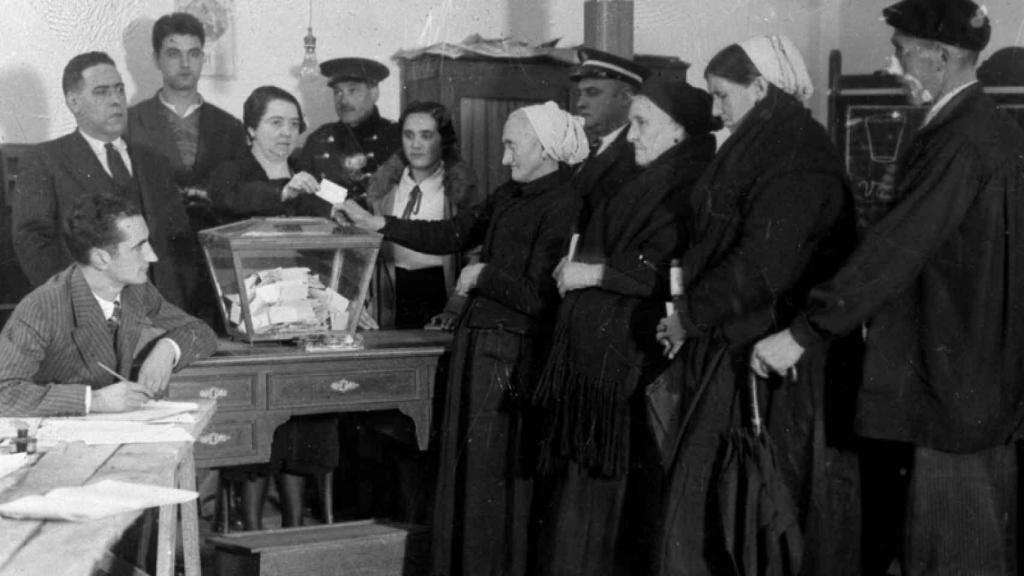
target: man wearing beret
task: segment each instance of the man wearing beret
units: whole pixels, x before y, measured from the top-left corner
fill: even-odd
[[[635,163],[633,146],[627,141],[628,115],[631,100],[649,74],[648,70],[628,59],[594,49],[584,48],[577,53],[582,64],[569,76],[575,83],[576,113],[585,119],[585,129],[591,145],[591,156],[579,166],[573,178],[573,185],[581,194],[584,200],[576,229],[584,229],[594,206],[604,195],[613,193],[640,170]]]
[[[390,75],[388,68],[379,62],[363,58],[339,58],[323,62],[320,67],[334,93],[334,102],[339,121],[321,126],[308,137],[302,155],[302,165],[318,178],[326,178],[350,188],[362,189],[367,178],[401,146],[400,130],[396,123],[381,116],[376,105],[379,95],[379,83]]]
[[[758,373],[786,372],[810,346],[865,327],[867,334],[864,379],[857,401],[857,431],[865,438],[905,447],[909,456],[901,574],[1016,574],[1018,461],[1014,446],[1024,420],[1024,297],[1024,209],[1024,132],[984,94],[974,75],[978,56],[989,40],[991,30],[986,11],[969,0],[905,0],[883,10],[886,22],[895,29],[892,38],[899,72],[912,103],[931,106],[900,168],[895,190],[901,201],[873,228],[837,276],[813,290],[805,310],[788,329],[757,343],[750,364]],[[864,465],[871,466],[874,452],[865,450]]]

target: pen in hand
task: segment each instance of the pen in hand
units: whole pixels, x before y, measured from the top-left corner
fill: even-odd
[[[101,362],[97,362],[100,368],[104,370],[104,371],[118,379],[119,382],[131,382],[119,373]],[[152,399],[153,395],[147,391],[146,394],[147,398]]]

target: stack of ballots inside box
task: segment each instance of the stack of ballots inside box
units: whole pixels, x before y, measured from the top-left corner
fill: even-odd
[[[344,330],[348,324],[350,301],[336,291],[324,285],[318,276],[305,267],[278,268],[257,271],[245,277],[243,294],[247,297],[254,333],[285,330]],[[226,294],[229,321],[242,332],[247,331],[242,306],[242,294]]]

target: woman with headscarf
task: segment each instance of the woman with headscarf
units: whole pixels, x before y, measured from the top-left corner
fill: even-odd
[[[714,155],[710,96],[671,71],[650,76],[630,105],[628,137],[642,171],[619,188],[596,199],[589,220],[580,232],[575,254],[561,261],[554,274],[564,299],[559,308],[553,346],[534,398],[546,421],[539,460],[544,496],[538,503],[539,524],[535,574],[574,574],[597,575],[627,572],[634,559],[624,555],[622,521],[631,456],[631,439],[644,439],[643,419],[630,414],[661,354],[653,337],[667,297],[668,261],[676,251],[679,238],[677,222],[691,187]]]
[[[580,163],[589,153],[582,120],[561,110],[552,102],[517,109],[510,114],[503,131],[504,165],[510,166],[512,179],[495,190],[484,202],[443,221],[429,222],[370,215],[351,201],[339,207],[359,228],[382,232],[387,240],[426,253],[457,253],[482,244],[480,262],[463,268],[455,289],[470,296],[456,329],[441,439],[437,497],[433,526],[434,573],[439,575],[526,575],[528,525],[532,496],[532,458],[528,451],[537,443],[526,437],[534,427],[528,424],[524,401],[529,397],[547,349],[558,293],[552,273],[565,245],[578,202],[569,182],[572,164]]]
[[[691,237],[681,253],[686,294],[675,302],[676,313],[659,324],[659,340],[681,356],[683,370],[681,414],[686,415],[669,473],[662,529],[655,554],[659,575],[735,574],[740,572],[726,553],[725,537],[715,502],[715,471],[720,465],[725,434],[749,420],[748,363],[751,346],[760,338],[788,325],[812,286],[832,276],[854,245],[855,235],[851,194],[842,164],[827,135],[801,103],[813,91],[800,54],[786,37],[759,37],[722,49],[709,63],[704,74],[718,114],[731,133],[694,189],[687,226]],[[837,354],[839,348],[821,348],[808,355],[790,378],[759,385],[758,396],[769,436],[774,439],[783,483],[792,498],[805,543],[803,553],[795,552],[797,566],[776,566],[779,574],[859,574],[856,459],[826,446],[839,441],[844,422],[830,414],[826,439],[825,404],[842,405],[856,382],[857,359]],[[833,380],[844,369],[847,383]]]

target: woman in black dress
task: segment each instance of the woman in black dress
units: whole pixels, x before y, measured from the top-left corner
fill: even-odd
[[[320,187],[312,174],[296,169],[292,156],[305,125],[300,105],[293,95],[275,86],[263,86],[254,90],[244,103],[243,121],[251,147],[236,159],[222,163],[211,175],[209,194],[217,219],[224,223],[255,217],[329,214],[331,206],[313,195]],[[321,478],[338,466],[338,434],[336,417],[332,415],[293,418],[275,430],[270,464],[228,468],[223,471],[226,480],[243,480],[243,525],[246,530],[262,529],[262,513],[269,477],[273,472],[281,498],[283,527],[302,525],[304,481],[306,476]]]

